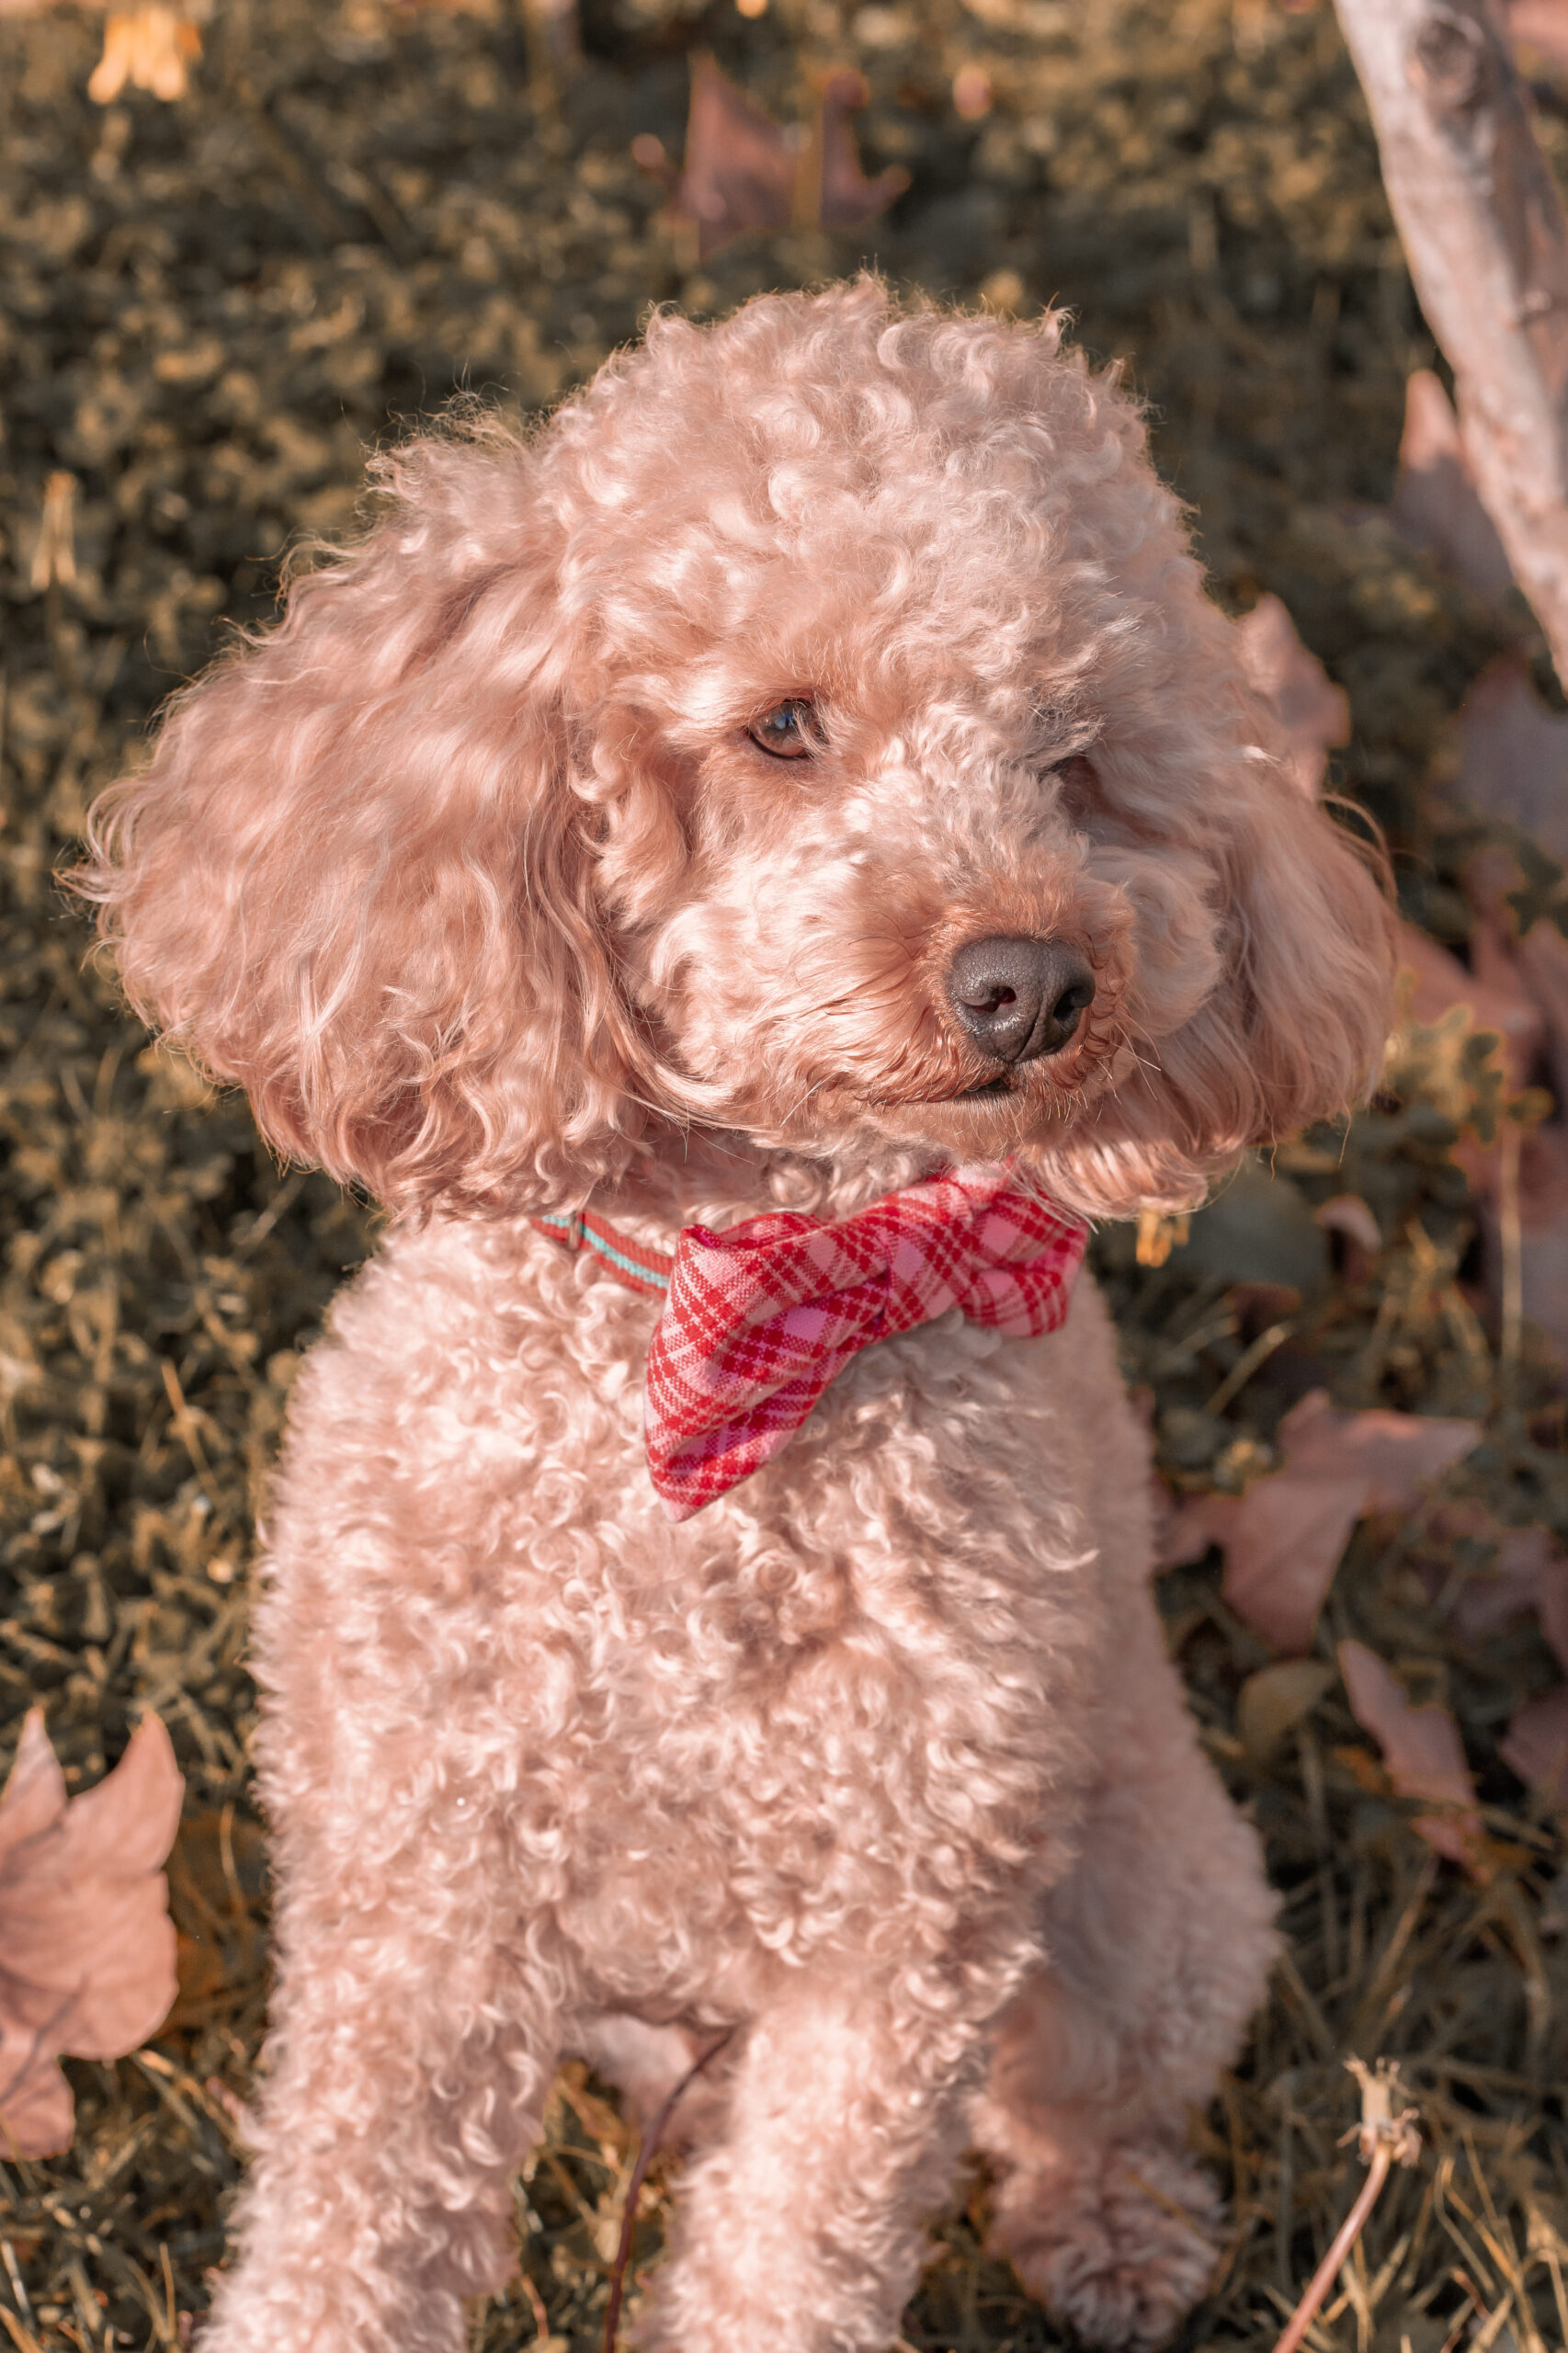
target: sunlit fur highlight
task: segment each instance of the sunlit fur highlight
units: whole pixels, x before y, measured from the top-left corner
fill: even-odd
[[[592,2053],[650,2109],[709,2036],[733,2038],[681,2125],[690,2148],[673,2251],[635,2325],[643,2353],[884,2353],[966,2137],[991,2163],[994,2245],[1085,2340],[1129,2353],[1159,2343],[1203,2290],[1222,2227],[1215,2191],[1183,2147],[1187,2112],[1234,2059],[1275,1948],[1257,1844],[1199,1752],[1150,1596],[1150,1466],[1103,1305],[1085,1277],[1060,1333],[1016,1342],[949,1316],[858,1355],[778,1459],[679,1529],[663,1518],[641,1452],[642,1372],[656,1307],[536,1232],[528,1213],[593,1199],[641,1244],[788,1205],[835,1214],[941,1165],[1011,1153],[1058,1199],[1099,1212],[1187,1202],[1241,1147],[1354,1100],[1379,1063],[1390,960],[1372,867],[1292,786],[1120,386],[1035,327],[899,306],[872,280],[760,301],[712,329],[665,316],[536,434],[474,412],[377,461],[378,513],[363,539],[295,577],[281,619],[176,700],[147,768],[105,796],[76,887],[96,902],[133,1003],[215,1075],[243,1085],[277,1149],[361,1183],[399,1215],[301,1370],[271,1504],[256,1616],[259,1787],[274,1829],[277,1981],[250,2174],[202,2353],[461,2353],[465,2296],[497,2290],[514,2263],[512,2182],[562,2053]],[[1083,953],[1097,991],[1072,1041],[981,1101],[953,1099],[1004,1076],[958,1025],[947,992],[954,950],[995,934],[1053,938]],[[747,732],[782,699],[812,701],[823,741],[809,760],[772,759]]]

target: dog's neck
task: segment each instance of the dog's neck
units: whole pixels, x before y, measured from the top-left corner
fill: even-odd
[[[631,1235],[670,1250],[681,1227],[698,1222],[719,1230],[769,1211],[793,1210],[825,1218],[844,1216],[948,1165],[942,1155],[925,1148],[885,1143],[832,1158],[814,1158],[802,1153],[765,1148],[739,1132],[699,1135],[672,1133],[617,1184],[596,1192],[591,1205]]]

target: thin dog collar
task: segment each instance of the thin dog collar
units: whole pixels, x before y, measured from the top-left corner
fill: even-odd
[[[569,1217],[536,1216],[529,1221],[537,1230],[570,1251],[580,1252],[586,1249],[598,1256],[611,1273],[627,1288],[642,1295],[663,1298],[668,1290],[674,1257],[647,1245],[631,1243],[607,1220],[593,1211],[582,1211]]]

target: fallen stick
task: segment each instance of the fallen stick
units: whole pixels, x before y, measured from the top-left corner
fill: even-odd
[[[1489,0],[1335,0],[1340,23],[1371,111],[1387,191],[1424,313],[1454,373],[1460,429],[1478,492],[1549,642],[1560,679],[1568,685],[1568,215],[1532,128],[1529,101]]]
[[[619,2324],[641,2191],[650,2165],[676,2109],[687,2088],[732,2041],[734,2030],[732,2027],[718,2035],[695,2060],[662,2102],[644,2134],[626,2191],[618,2246],[611,2270],[603,2334],[603,2353],[618,2353]]]
[[[1299,2353],[1307,2333],[1375,2204],[1392,2165],[1412,2165],[1417,2161],[1420,2145],[1415,2109],[1407,2108],[1395,2116],[1392,2102],[1399,2090],[1397,2063],[1379,2060],[1371,2070],[1357,2058],[1346,2063],[1361,2086],[1362,2120],[1343,2139],[1358,2141],[1358,2155],[1369,2169],[1364,2184],[1273,2349],[1273,2353]]]

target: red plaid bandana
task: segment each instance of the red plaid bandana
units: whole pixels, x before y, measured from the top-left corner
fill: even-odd
[[[646,1362],[645,1422],[650,1474],[672,1520],[685,1520],[770,1460],[801,1426],[827,1385],[860,1348],[959,1308],[971,1322],[1021,1338],[1054,1330],[1062,1323],[1088,1234],[1085,1225],[1022,1188],[1006,1169],[976,1166],[916,1184],[832,1224],[793,1211],[761,1216],[718,1234],[699,1224],[681,1230],[673,1260],[627,1243],[601,1218],[535,1221],[572,1247],[593,1247],[620,1279],[642,1291],[669,1286]]]

